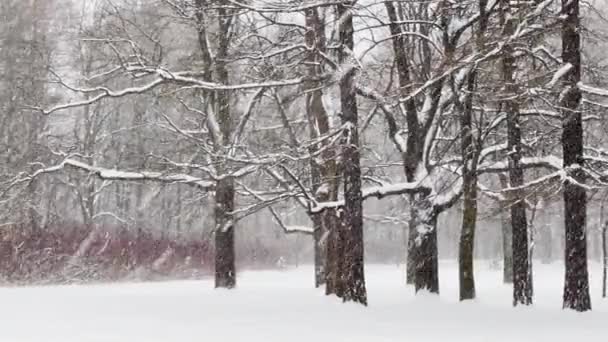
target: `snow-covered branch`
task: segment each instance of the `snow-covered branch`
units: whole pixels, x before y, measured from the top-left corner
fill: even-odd
[[[210,180],[185,174],[173,174],[157,172],[141,171],[136,172],[132,171],[123,171],[115,169],[111,169],[94,166],[69,158],[56,165],[39,169],[30,175],[18,178],[13,184],[25,183],[33,180],[42,175],[56,173],[69,168],[88,172],[102,180],[142,181],[149,181],[165,183],[175,183],[191,185],[204,190],[209,190],[215,186],[215,181]]]

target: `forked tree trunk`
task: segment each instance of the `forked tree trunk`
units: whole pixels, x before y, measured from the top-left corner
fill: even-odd
[[[231,213],[234,209],[234,186],[232,180],[228,179],[224,179],[217,183],[215,198],[215,240],[215,288],[234,288],[236,284],[235,252],[234,245],[234,224]]]
[[[563,120],[562,143],[564,168],[575,181],[581,184],[585,182],[585,174],[580,167],[584,165],[583,150],[583,135],[582,114],[579,108],[582,96],[578,84],[581,80],[581,47],[579,5],[579,0],[562,0],[562,13],[566,16],[562,23],[562,56],[564,64],[570,64],[571,68],[564,77],[563,86],[560,102]],[[586,208],[587,196],[584,188],[566,179],[563,187],[565,228],[565,280],[563,298],[563,307],[579,311],[591,310],[587,262],[586,229]]]

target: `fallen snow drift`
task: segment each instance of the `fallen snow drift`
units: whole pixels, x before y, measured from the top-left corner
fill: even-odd
[[[414,296],[411,288],[403,285],[403,270],[394,266],[366,266],[370,306],[366,308],[324,296],[321,290],[311,288],[313,274],[310,266],[287,271],[244,272],[239,280],[239,289],[232,291],[212,289],[212,281],[185,281],[157,283],[0,289],[1,314],[0,342],[157,342],[304,341],[311,342],[334,341],[372,342],[391,341],[425,342],[524,341],[544,342],[573,341],[608,341],[608,301],[600,298],[601,271],[598,265],[592,265],[592,291],[594,312],[580,314],[561,310],[562,265],[535,265],[535,306],[531,308],[511,308],[511,287],[501,284],[501,271],[489,269],[485,261],[477,265],[477,289],[479,300],[467,303],[458,303],[456,263],[443,263],[440,271],[442,298],[426,295]]]

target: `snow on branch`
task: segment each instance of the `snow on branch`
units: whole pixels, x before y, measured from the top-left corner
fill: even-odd
[[[158,76],[156,78],[143,85],[135,87],[130,87],[118,90],[113,90],[107,87],[81,88],[68,85],[60,80],[59,83],[72,91],[78,93],[95,95],[90,98],[80,101],[57,105],[48,109],[34,108],[46,115],[56,112],[72,108],[80,107],[93,104],[105,98],[119,98],[131,95],[140,94],[150,91],[164,84],[174,84],[212,91],[231,90],[242,90],[275,87],[281,87],[298,85],[304,82],[308,78],[304,77],[283,80],[252,83],[246,83],[231,85],[226,85],[218,83],[204,81],[198,78],[199,73],[189,71],[173,72],[160,68],[151,69],[149,68],[143,68],[139,71]]]
[[[579,81],[578,85],[579,89],[580,89],[584,92],[594,95],[602,96],[604,97],[608,97],[608,89],[606,89],[598,88],[586,85]]]
[[[401,182],[403,183],[387,184],[377,186],[373,186],[362,190],[362,199],[376,198],[381,199],[388,196],[407,194],[413,194],[425,192],[429,192],[431,190],[419,182]],[[314,214],[322,212],[328,209],[338,208],[344,206],[344,199],[336,201],[320,202],[311,201],[309,212]]]
[[[59,172],[67,168],[71,168],[88,172],[103,180],[141,181],[150,181],[166,183],[178,183],[192,185],[201,189],[207,190],[215,187],[215,182],[205,179],[184,174],[167,174],[159,172],[138,171],[140,172],[125,171],[103,168],[94,166],[75,160],[69,158],[64,160],[59,164],[54,166],[38,169],[32,174],[23,178],[18,179],[12,183],[14,185],[31,181],[44,174],[49,174]]]
[[[526,169],[531,168],[545,168],[551,170],[561,170],[563,163],[562,159],[551,155],[547,156],[539,157],[525,157],[521,159],[521,164],[522,168]],[[497,161],[495,162],[490,162],[479,165],[478,170],[479,174],[487,173],[491,173],[504,172],[509,171],[510,168],[507,161]]]
[[[573,69],[573,65],[570,63],[566,63],[566,64],[556,71],[553,77],[547,86],[550,88],[554,86]]]
[[[228,2],[236,7],[253,11],[257,12],[276,13],[292,13],[301,12],[322,7],[329,7],[341,4],[344,2],[342,1],[320,1],[315,3],[303,5],[283,5],[267,3],[266,7],[257,6],[248,4],[243,1],[232,0],[228,0]]]

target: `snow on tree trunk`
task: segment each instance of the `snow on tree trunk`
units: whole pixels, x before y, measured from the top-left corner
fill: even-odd
[[[344,246],[342,229],[344,225],[343,211],[340,207],[337,212],[335,209],[329,209],[325,212],[323,217],[326,227],[328,227],[328,233],[326,244],[326,294],[329,295],[334,294],[341,298],[343,294],[343,278],[342,273],[343,269],[342,265],[343,261],[343,252]]]
[[[348,1],[337,6],[337,13],[340,18],[340,61],[344,70],[339,83],[342,117],[342,122],[344,126],[343,149],[342,159],[344,176],[343,175],[345,205],[343,223],[344,221],[343,238],[344,243],[343,282],[344,290],[343,297],[344,301],[352,301],[367,305],[367,296],[364,273],[363,213],[363,202],[361,186],[361,170],[358,125],[358,113],[356,93],[356,79],[357,69],[351,55],[354,50],[354,29],[353,24],[352,1]]]
[[[474,246],[477,217],[477,191],[478,181],[477,177],[478,149],[478,142],[475,138],[473,123],[473,99],[477,86],[477,69],[473,68],[468,76],[467,83],[466,95],[460,119],[462,134],[461,150],[463,161],[463,217],[459,249],[459,264],[460,300],[474,299],[476,295],[475,291],[474,268]],[[476,46],[478,50],[483,49],[484,33],[487,27],[488,19],[486,10],[487,0],[479,0],[479,27],[476,33]]]
[[[317,151],[323,149],[320,158],[310,158],[311,177],[312,185],[316,198],[320,202],[336,200],[337,190],[335,153],[332,148],[327,148],[323,142],[310,147],[310,152],[313,156]],[[325,21],[319,14],[318,9],[314,8],[305,11],[305,21],[308,29],[305,35],[306,46],[314,47],[309,53],[307,60],[307,72],[311,79],[319,78],[323,73],[323,60],[320,54],[326,52]],[[306,93],[306,108],[311,140],[317,139],[330,133],[331,128],[329,117],[323,103],[323,87],[319,82],[309,81],[305,83]],[[314,247],[315,279],[315,288],[325,283],[326,275],[326,253],[327,249],[324,244],[327,236],[327,232],[336,221],[330,220],[324,223],[324,214],[316,215],[312,218],[314,229],[313,239]]]
[[[471,111],[466,111],[469,113],[463,113],[462,125],[463,137],[463,145],[462,150],[464,163],[463,174],[463,213],[461,231],[459,246],[459,296],[460,300],[475,299],[474,264],[474,244],[477,216],[477,180],[474,164],[472,130],[472,118]],[[473,74],[469,77],[473,78]]]
[[[393,3],[389,1],[384,3],[389,20],[389,27],[392,38],[393,50],[396,67],[398,72],[400,89],[403,91],[403,96],[408,96],[407,91],[411,84],[410,65],[406,49],[406,37],[399,23],[401,19]],[[422,146],[424,139],[422,135],[416,107],[414,99],[409,99],[405,104],[407,119],[408,134],[407,143],[407,150],[403,151],[404,171],[408,182],[415,181],[416,170],[419,165],[422,158]],[[416,272],[416,254],[415,247],[416,231],[415,210],[412,205],[416,200],[415,195],[410,195],[410,219],[408,223],[407,258],[406,263],[406,284],[413,284]],[[398,132],[391,132],[392,135]]]
[[[579,5],[579,0],[562,0],[562,12],[566,16],[562,23],[562,56],[564,64],[569,64],[573,65],[563,79],[563,90],[560,96],[560,103],[563,121],[562,142],[564,167],[567,171],[569,178],[564,183],[563,194],[564,198],[565,238],[565,280],[563,298],[563,307],[579,311],[586,311],[591,309],[591,302],[589,292],[589,280],[587,264],[586,227],[586,208],[587,198],[585,189],[574,182],[581,184],[585,182],[585,174],[581,168],[584,164],[583,153],[583,135],[582,114],[579,107],[582,95],[577,84],[581,81],[581,47]]]
[[[235,254],[234,243],[234,224],[231,213],[234,209],[234,186],[232,180],[225,179],[218,182],[215,197],[215,239],[215,288],[234,288],[236,284]]]
[[[437,214],[427,198],[422,200],[418,200],[414,203],[415,211],[415,223],[414,254],[415,266],[414,283],[416,292],[423,290],[433,293],[439,294],[438,267],[437,228]]]
[[[529,276],[530,266],[528,239],[528,233],[525,202],[521,194],[516,194],[515,203],[511,204],[510,209],[512,234],[513,268],[513,305],[528,305],[532,303],[532,289]],[[507,121],[507,138],[510,188],[515,188],[524,185],[524,173],[521,164],[522,134],[519,119],[519,104],[516,99],[510,99],[505,101]],[[506,44],[502,60],[502,68],[505,96],[509,99],[519,92],[515,78],[516,65],[513,48],[510,44]],[[504,19],[504,36],[511,36],[515,30],[515,18],[507,14]],[[510,10],[508,0],[505,0],[501,3],[506,13]]]

